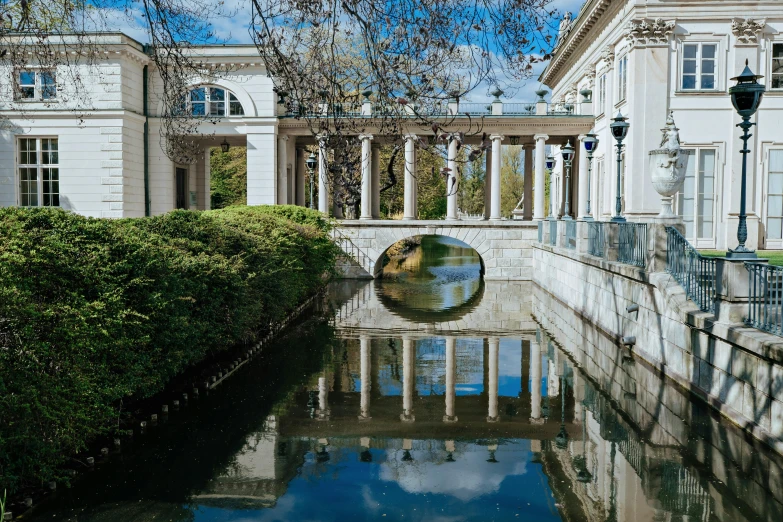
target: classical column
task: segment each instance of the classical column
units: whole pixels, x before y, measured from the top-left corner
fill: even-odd
[[[371,186],[372,194],[371,203],[372,201],[371,214],[373,219],[378,219],[380,215],[380,154],[379,145],[375,144],[372,144],[371,149],[371,161],[372,181]]]
[[[274,157],[277,146],[274,128],[248,126],[246,138],[247,142],[246,158],[247,168],[247,205],[274,205],[276,198],[276,181],[277,175],[275,162],[268,160]]]
[[[498,411],[498,376],[499,370],[498,366],[499,348],[499,338],[489,338],[489,359],[488,363],[489,367],[488,412],[487,422],[496,422],[499,420]]]
[[[326,215],[329,215],[328,202],[328,193],[329,189],[328,184],[327,161],[327,154],[325,136],[319,136],[318,139],[319,152],[318,157],[318,208],[320,212]]]
[[[404,185],[404,205],[403,220],[410,220],[416,219],[416,209],[415,205],[416,193],[416,151],[415,146],[418,139],[416,135],[409,134],[404,137],[405,141],[405,162]]]
[[[211,206],[211,158],[210,149],[206,148],[204,155],[204,195],[203,199],[204,201],[203,210],[210,210]]]
[[[546,141],[549,137],[544,134],[538,134],[534,136],[536,142],[535,163],[535,188],[534,192],[535,202],[533,208],[533,216],[535,220],[543,220],[545,217],[545,189],[546,163]]]
[[[306,161],[307,149],[300,148],[297,149],[296,176],[296,193],[295,204],[299,206],[305,206],[305,174],[307,170],[306,165]]]
[[[288,188],[287,169],[288,151],[287,147],[289,136],[285,135],[278,135],[278,147],[277,162],[278,172],[277,195],[276,204],[286,204],[288,199]]]
[[[404,422],[412,422],[416,419],[413,414],[413,397],[415,389],[415,341],[409,338],[403,338],[403,412],[400,419]]]
[[[359,420],[370,420],[370,402],[371,380],[371,366],[370,339],[363,336],[360,340],[360,369],[361,391],[360,409],[361,409]]]
[[[360,219],[366,220],[372,218],[372,173],[371,162],[372,158],[371,143],[373,136],[368,134],[363,134],[358,137],[361,141],[361,212]]]
[[[319,377],[318,382],[319,397],[319,401],[318,420],[328,420],[330,412],[328,405],[328,386],[325,374],[324,376]]]
[[[532,220],[533,214],[533,167],[533,148],[529,145],[524,145],[524,194],[523,217],[524,220],[528,221]]]
[[[494,175],[491,181],[491,202],[490,219],[495,220],[501,219],[501,175]],[[505,136],[501,135],[494,134],[489,137],[492,143],[492,171],[499,174],[501,167],[501,143]]]
[[[446,404],[446,414],[443,418],[444,422],[455,422],[458,420],[455,414],[456,378],[456,338],[452,337],[446,337],[446,388],[445,392]]]
[[[457,190],[459,182],[457,168],[457,149],[458,139],[452,136],[449,141],[448,150],[448,160],[447,165],[450,170],[447,179],[446,187],[447,195],[447,211],[446,220],[458,220],[457,197]]]
[[[575,215],[578,217],[587,217],[587,201],[590,188],[588,184],[588,158],[584,146],[584,139],[588,136],[584,135],[579,135],[577,144],[578,150],[578,207]]]
[[[541,422],[541,394],[542,364],[541,348],[539,342],[537,341],[531,341],[530,369],[531,387],[531,422],[536,423]]]
[[[484,211],[484,219],[489,219],[490,217],[492,186],[492,153],[490,148],[485,153],[485,180]]]

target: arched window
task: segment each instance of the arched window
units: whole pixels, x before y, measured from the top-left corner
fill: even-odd
[[[191,90],[189,95],[190,115],[201,117],[221,117],[244,116],[244,111],[240,102],[234,94],[222,88],[207,86],[201,86]]]

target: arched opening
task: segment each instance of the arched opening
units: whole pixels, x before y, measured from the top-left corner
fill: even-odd
[[[245,112],[240,102],[235,94],[221,87],[206,85],[201,85],[190,90],[187,99],[187,114],[198,117],[210,117],[214,118],[223,117],[235,117],[244,116]]]
[[[450,237],[434,235],[425,235],[404,239],[389,247],[376,265],[377,289],[379,298],[391,309],[413,321],[423,322],[455,320],[474,308],[480,302],[483,291],[484,262],[480,255],[471,247],[465,243]]]

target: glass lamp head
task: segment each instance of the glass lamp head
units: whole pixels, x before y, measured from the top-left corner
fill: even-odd
[[[311,152],[311,153],[305,162],[306,166],[309,170],[313,170],[316,168],[317,164],[317,159],[314,153]]]
[[[744,71],[738,76],[731,79],[738,83],[729,89],[732,103],[735,109],[743,117],[750,117],[757,111],[764,93],[766,89],[764,85],[757,82],[764,76],[754,74],[750,69],[746,59],[746,65]]]
[[[599,141],[595,134],[589,133],[591,134],[587,134],[583,141],[586,152],[590,154],[594,153],[597,148]]]
[[[223,153],[227,153],[230,149],[230,144],[228,143],[226,138],[224,138],[223,142],[220,144],[221,150]]]
[[[574,156],[574,148],[570,145],[570,139],[560,152],[565,163],[571,162]]]
[[[550,155],[546,158],[546,169],[551,170],[554,168],[555,162],[554,158]]]
[[[631,125],[627,122],[628,118],[623,116],[619,111],[617,115],[614,119],[613,117],[610,127],[613,136],[619,143],[626,138],[630,126]]]

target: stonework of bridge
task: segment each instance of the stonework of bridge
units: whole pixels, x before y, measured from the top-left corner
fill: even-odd
[[[340,267],[344,278],[376,278],[381,271],[384,253],[397,242],[407,238],[426,235],[444,236],[458,240],[473,248],[480,255],[484,280],[528,281],[532,279],[532,243],[537,240],[537,223],[517,220],[428,220],[344,220],[339,222],[334,231],[335,239],[348,257]]]

